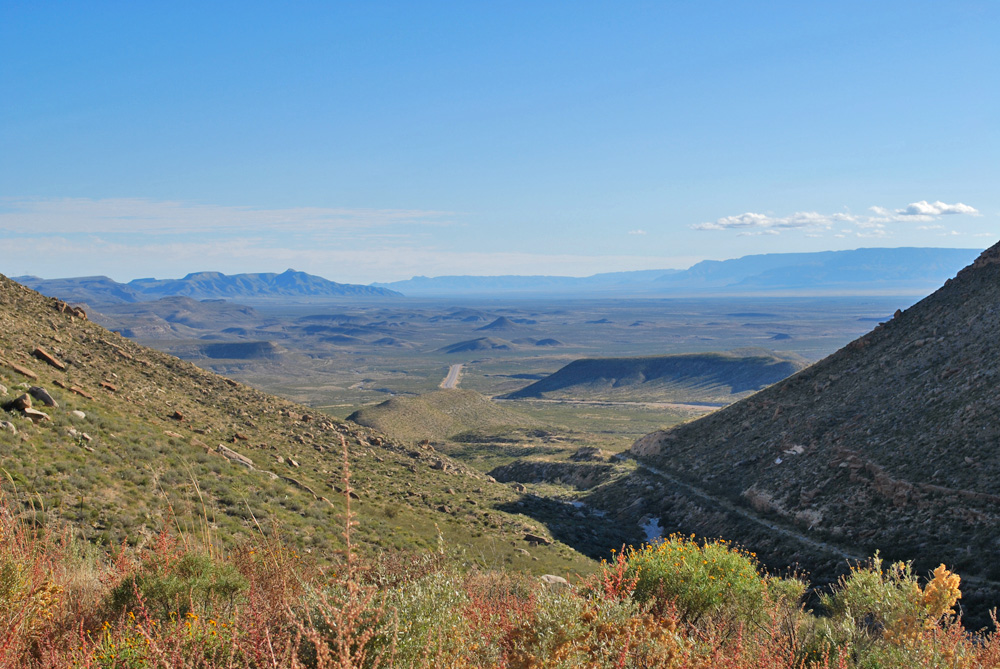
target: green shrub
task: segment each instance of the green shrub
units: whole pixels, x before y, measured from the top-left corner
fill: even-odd
[[[236,597],[248,587],[246,579],[228,562],[219,561],[203,554],[186,552],[173,559],[158,553],[140,564],[137,573],[123,580],[110,593],[107,601],[111,615],[118,616],[144,607],[150,614],[161,619],[183,616],[196,607],[206,607],[211,603],[219,603],[231,607]]]
[[[696,623],[706,617],[748,622],[757,620],[770,604],[781,603],[796,606],[806,587],[796,579],[775,579],[764,574],[755,555],[723,540],[697,542],[694,538],[675,534],[660,543],[628,550],[626,578],[635,578],[634,597],[641,602],[649,603],[654,610],[662,610],[667,606],[675,607],[682,621]]]
[[[821,602],[829,612],[829,618],[819,622],[812,645],[821,648],[844,646],[855,648],[858,666],[883,666],[887,663],[902,666],[915,661],[916,655],[924,656],[927,649],[926,637],[940,632],[956,621],[951,609],[962,594],[959,589],[960,579],[942,565],[936,569],[925,587],[921,587],[909,563],[895,562],[885,569],[877,552],[867,564],[854,566],[848,575],[841,578],[832,593],[821,597]]]

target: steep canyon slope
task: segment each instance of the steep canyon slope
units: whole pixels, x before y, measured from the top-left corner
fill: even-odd
[[[844,565],[844,556],[866,557],[878,549],[889,558],[913,559],[920,570],[945,562],[967,578],[971,595],[997,602],[1000,563],[993,557],[1000,547],[1000,244],[993,246],[933,294],[820,362],[750,397],[696,421],[640,438],[631,449],[648,481],[643,501],[631,512],[660,517],[666,528],[740,540],[775,564],[796,563],[817,574],[831,574]]]

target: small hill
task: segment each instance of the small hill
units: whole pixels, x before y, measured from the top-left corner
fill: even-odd
[[[987,250],[933,294],[827,358],[749,398],[699,420],[641,438],[630,451],[673,492],[639,503],[636,511],[666,518],[671,530],[691,531],[741,541],[773,560],[797,561],[814,574],[828,574],[847,555],[869,555],[877,549],[888,559],[914,559],[917,574],[942,562],[976,580],[965,600],[1000,603],[1000,562],[994,559],[1000,528],[1000,395],[997,391],[1000,363],[1000,243]]]
[[[781,380],[805,367],[805,362],[796,356],[775,353],[762,349],[738,349],[727,352],[628,358],[583,359],[574,361],[551,375],[507,396],[508,399],[536,398],[559,399],[614,399],[652,399],[677,402],[730,402]]]
[[[401,441],[415,442],[426,439],[440,441],[464,432],[501,431],[513,428],[531,426],[537,422],[499,405],[475,391],[463,389],[449,389],[432,392],[415,397],[403,397],[393,398],[375,406],[362,409],[351,414],[347,420],[375,429]]]
[[[545,338],[535,342],[534,346],[545,347],[557,347],[566,346],[563,342],[557,339],[551,338]]]
[[[521,331],[523,328],[506,317],[504,316],[500,316],[488,324],[476,329],[478,331]]]
[[[468,352],[498,350],[511,350],[515,347],[513,343],[502,339],[487,337],[478,338],[455,343],[442,348],[438,351],[450,354],[454,354]]]
[[[202,347],[201,351],[203,355],[215,359],[244,359],[248,360],[261,359],[272,359],[280,356],[280,350],[274,343],[265,341],[257,342],[234,342],[209,344]]]

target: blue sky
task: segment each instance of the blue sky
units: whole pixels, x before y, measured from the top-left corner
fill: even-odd
[[[120,279],[179,276],[191,271],[282,271],[290,266],[338,281],[368,282],[447,274],[567,274],[673,267],[755,253],[829,250],[874,246],[941,246],[985,248],[1000,238],[1000,3],[991,1],[786,3],[710,2],[57,2],[0,0],[0,273],[53,277],[104,274]]]

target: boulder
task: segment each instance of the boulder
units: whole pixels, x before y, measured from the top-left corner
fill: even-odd
[[[222,444],[217,445],[217,451],[222,455],[233,462],[244,466],[253,469],[254,465],[251,459],[236,452]]]
[[[570,583],[565,578],[550,574],[545,574],[540,577],[540,580],[548,587],[552,589],[567,589],[571,587]]]
[[[0,395],[6,395],[8,391],[7,387],[2,384],[0,384]]]
[[[81,420],[86,418],[86,416],[85,412],[78,410],[74,410],[70,412],[69,412],[71,416]]]
[[[59,360],[49,353],[44,349],[40,347],[36,347],[32,352],[32,356],[33,356],[47,363],[53,367],[62,371],[65,371],[66,367],[65,363]]]
[[[28,391],[29,394],[43,404],[48,407],[58,408],[58,404],[47,390],[38,386],[31,386]]]
[[[552,542],[548,539],[544,537],[530,533],[526,533],[524,536],[524,540],[530,544],[537,545],[550,545]]]
[[[32,406],[31,396],[26,393],[2,405],[2,408],[8,411],[24,411]]]
[[[20,374],[34,380],[38,379],[37,374],[31,370],[12,362],[0,358],[0,362],[1,362],[11,369]]]
[[[48,421],[52,419],[48,414],[29,407],[22,410],[23,415],[36,423],[43,421]]]
[[[15,425],[8,421],[0,421],[0,429],[8,431],[15,435],[18,433]]]

